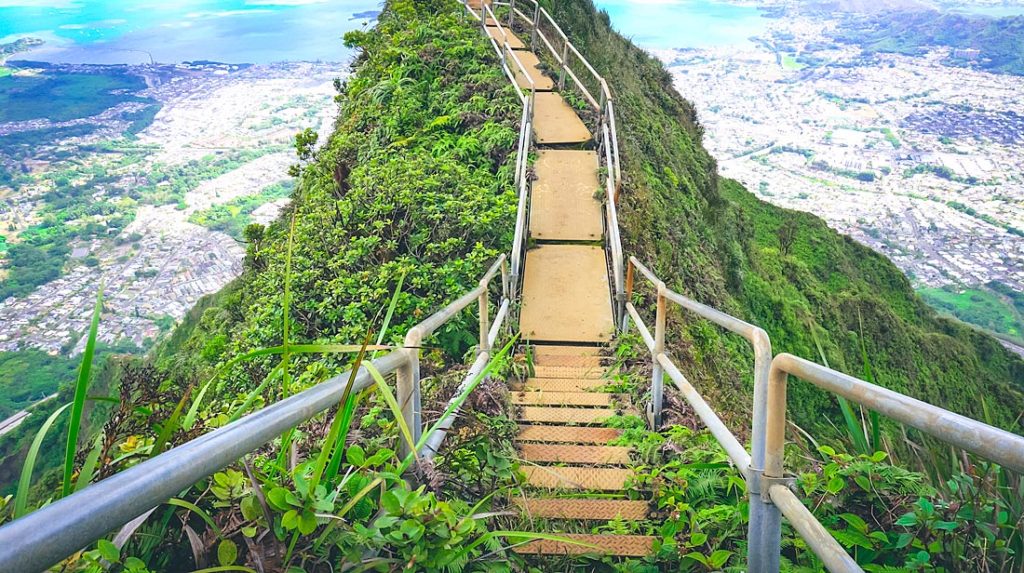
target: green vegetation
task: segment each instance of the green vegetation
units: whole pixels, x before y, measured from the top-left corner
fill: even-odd
[[[919,289],[918,293],[930,304],[969,324],[975,325],[994,333],[1005,335],[1020,342],[1024,341],[1024,319],[1018,309],[1011,303],[1006,302],[1003,297],[987,289],[957,289],[953,287]]]
[[[0,78],[3,78],[11,75],[15,72],[11,69],[3,66],[0,66]]]
[[[856,45],[869,52],[889,52],[915,56],[924,54],[934,46],[952,47],[947,62],[953,65],[978,67],[989,71],[1024,75],[1024,47],[1017,39],[1024,21],[1022,16],[991,18],[958,14],[934,10],[902,11],[896,19],[891,12],[883,11],[860,17],[848,17],[833,35],[835,41]]]
[[[116,68],[100,68],[94,73],[66,73],[43,69],[37,74],[0,77],[0,122],[28,121],[38,119],[48,119],[55,122],[62,122],[96,115],[121,103],[133,101],[155,103],[151,100],[131,95],[146,88],[145,79]]]
[[[74,376],[75,362],[61,356],[55,356],[36,350],[27,350],[16,352],[0,352],[0,420],[4,419],[57,391],[60,384],[69,380]]]
[[[786,53],[781,55],[781,64],[784,69],[794,71],[798,71],[804,69],[807,65],[798,61],[794,54]]]
[[[289,197],[295,186],[292,181],[270,185],[257,194],[246,196],[193,213],[188,221],[204,226],[212,230],[224,232],[238,240],[242,240],[244,231],[250,222],[250,216],[256,209],[265,204],[280,199]]]

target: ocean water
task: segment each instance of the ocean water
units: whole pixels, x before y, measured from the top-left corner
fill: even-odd
[[[369,24],[372,19],[355,14],[379,11],[380,0],[0,0],[0,43],[27,36],[42,38],[47,43],[39,49],[21,54],[17,58],[51,62],[104,64],[157,62],[172,63],[194,60],[210,60],[231,63],[266,63],[278,61],[343,61],[350,54],[340,39],[345,32]]]
[[[610,15],[613,28],[643,47],[658,49],[681,48],[703,48],[730,45],[743,45],[749,43],[748,38],[762,33],[770,21],[762,16],[758,7],[743,6],[710,0],[595,0],[596,4]]]

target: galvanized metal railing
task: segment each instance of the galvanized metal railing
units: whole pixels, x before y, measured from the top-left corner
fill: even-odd
[[[750,499],[750,512],[748,532],[748,567],[751,572],[776,572],[779,568],[781,545],[781,516],[785,517],[830,572],[861,572],[861,568],[791,490],[792,480],[784,474],[784,457],[787,383],[791,374],[815,386],[1017,472],[1024,472],[1024,437],[979,422],[789,354],[781,354],[772,358],[771,341],[764,330],[672,291],[635,257],[630,257],[627,275],[626,296],[632,297],[635,270],[654,285],[656,300],[655,333],[651,334],[631,300],[627,300],[622,330],[627,330],[631,319],[651,353],[652,424],[660,425],[664,375],[668,375],[746,480]],[[665,339],[668,301],[747,339],[754,349],[754,371],[751,452],[747,451],[685,377],[665,351]]]
[[[510,273],[509,282],[512,295],[514,299],[518,291],[524,263],[528,234],[529,201],[532,184],[527,175],[529,154],[533,144],[533,128],[536,94],[536,85],[510,44],[508,33],[502,25],[487,2],[481,2],[479,14],[467,2],[463,2],[463,6],[473,18],[480,22],[484,33],[491,43],[500,61],[503,70],[517,92],[523,104],[523,109],[517,148],[515,171],[515,183],[517,187],[518,199],[516,222],[510,258]],[[487,33],[488,22],[494,22],[498,33],[494,35]],[[526,89],[520,88],[517,79],[517,73],[529,85]],[[510,60],[516,66],[514,71],[509,64]]]
[[[765,450],[763,429],[766,423],[768,376],[772,358],[771,342],[766,332],[762,329],[672,291],[650,270],[634,257],[630,257],[626,281],[626,314],[621,325],[621,331],[627,331],[631,319],[651,352],[652,375],[651,384],[652,403],[650,414],[652,425],[656,428],[661,426],[665,373],[668,375],[750,485],[757,477],[755,468],[763,468]],[[665,351],[668,301],[745,338],[751,344],[754,356],[753,378],[752,454],[748,454],[744,447],[684,376]],[[751,496],[748,530],[748,563],[751,573],[765,573],[779,571],[779,545],[781,538],[781,520],[778,508],[762,502],[760,488],[748,487]],[[656,295],[655,331],[653,337],[631,300],[637,271],[655,287]]]
[[[0,528],[0,572],[34,572],[43,570],[188,489],[196,483],[277,438],[290,429],[337,405],[351,382],[351,391],[358,392],[371,386],[374,381],[367,368],[362,367],[352,377],[349,371],[170,450],[16,520]],[[510,305],[510,288],[505,255],[501,255],[485,274],[476,288],[411,329],[403,347],[371,362],[382,375],[398,374],[398,396],[405,420],[414,433],[417,444],[422,436],[419,363],[420,347],[424,340],[466,308],[477,302],[480,315],[480,336],[476,362],[463,383],[463,387],[474,380],[490,359],[491,351],[508,316]],[[426,441],[419,453],[429,459],[437,452],[455,416],[454,411]],[[490,285],[500,271],[501,277],[500,304],[492,322],[489,310]],[[402,451],[408,454],[409,448],[403,444]]]
[[[613,97],[606,81],[576,47],[549,13],[535,0],[516,0],[487,2],[482,0],[480,20],[486,27],[489,15],[503,38],[507,38],[500,21],[491,10],[491,5],[508,8],[507,26],[512,27],[519,21],[530,34],[530,48],[536,52],[542,45],[558,67],[558,90],[565,90],[567,77],[597,115],[596,121],[590,127],[597,143],[599,164],[604,167],[605,205],[603,221],[606,238],[605,247],[612,280],[611,303],[614,310],[616,324],[620,323],[625,312],[624,269],[624,257],[618,223],[617,204],[622,184],[620,158]],[[575,58],[582,70],[575,69],[569,58]],[[522,241],[526,239],[526,227],[524,223]],[[593,83],[591,87],[586,86],[586,77]],[[516,259],[514,255],[513,268],[517,270]]]

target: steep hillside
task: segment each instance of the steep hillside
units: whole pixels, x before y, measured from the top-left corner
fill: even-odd
[[[626,250],[648,263],[672,288],[746,318],[768,330],[777,352],[788,352],[819,361],[818,342],[832,367],[864,377],[861,343],[877,383],[977,418],[985,418],[985,403],[999,425],[1021,431],[1017,416],[1024,411],[1024,363],[1001,347],[996,340],[938,316],[912,290],[907,278],[887,259],[831,230],[817,217],[778,208],[759,200],[736,182],[718,178],[714,161],[701,145],[702,130],[692,105],[679,95],[661,64],[614,31],[606,14],[597,12],[590,0],[546,2],[553,16],[611,85],[616,101],[625,181],[619,210]],[[686,371],[713,400],[736,415],[736,430],[745,427],[750,405],[749,354],[744,342],[722,336],[718,330],[678,314],[672,317],[678,328],[668,337],[676,355],[689,363]],[[790,403],[803,427],[829,432],[829,422],[822,423],[822,411],[841,424],[835,400],[803,384],[792,384]]]

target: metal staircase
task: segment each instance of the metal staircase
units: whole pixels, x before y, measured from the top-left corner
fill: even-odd
[[[747,568],[752,572],[773,572],[779,569],[781,519],[785,518],[831,572],[862,570],[800,501],[784,471],[787,382],[795,377],[1018,472],[1024,472],[1024,438],[787,354],[773,356],[768,335],[762,329],[674,292],[636,258],[625,259],[619,236],[617,205],[622,179],[612,95],[607,84],[536,0],[465,0],[465,12],[490,40],[510,82],[518,88],[523,106],[515,175],[519,199],[515,238],[509,255],[498,258],[475,288],[410,330],[403,347],[372,361],[379,373],[397,378],[398,399],[421,456],[431,458],[439,449],[457,414],[451,408],[426,432],[421,418],[419,355],[424,341],[462,311],[476,306],[480,336],[475,359],[458,394],[483,374],[497,342],[508,335],[519,305],[518,327],[532,354],[532,374],[512,391],[512,399],[520,411],[517,444],[526,478],[523,497],[513,502],[525,516],[568,531],[586,530],[589,524],[612,519],[649,520],[648,502],[623,496],[630,474],[631,448],[608,445],[621,431],[601,425],[620,408],[614,395],[601,392],[606,372],[600,349],[618,332],[635,327],[650,350],[652,410],[647,413],[653,427],[659,426],[664,380],[671,380],[744,477],[750,497]],[[366,367],[341,375],[152,458],[0,528],[0,571],[40,572],[127,523],[145,519],[155,507],[301,423],[335,406],[348,389],[359,391],[374,383]],[[748,340],[753,348],[753,390],[750,451],[738,441],[666,353],[667,308],[670,303]],[[564,541],[533,541],[515,548],[520,554],[600,554],[625,557],[649,556],[655,539],[643,536],[564,533]],[[635,275],[653,284],[657,301],[653,332],[631,301]],[[570,90],[591,109],[583,117],[562,95]],[[528,156],[536,152],[535,181],[529,176]]]

